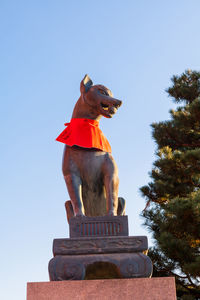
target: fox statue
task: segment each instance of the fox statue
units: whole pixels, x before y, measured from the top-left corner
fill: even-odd
[[[106,87],[102,85],[94,85],[89,76],[85,75],[80,85],[80,89],[81,95],[75,105],[70,123],[66,123],[67,127],[57,138],[56,140],[65,144],[63,156],[62,169],[69,195],[71,200],[65,203],[68,220],[72,217],[79,216],[103,216],[108,215],[113,216],[125,214],[125,200],[118,196],[118,187],[119,183],[117,166],[111,154],[111,148],[109,143],[103,134],[99,127],[99,122],[102,116],[110,119],[117,112],[118,108],[122,105],[122,101],[114,98],[112,92]]]

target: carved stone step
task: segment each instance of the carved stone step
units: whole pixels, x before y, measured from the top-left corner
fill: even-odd
[[[148,248],[148,242],[146,236],[134,236],[130,237],[126,236],[122,237],[115,237],[112,236],[108,237],[92,237],[78,238],[54,239],[53,244],[53,252],[54,256],[59,255],[69,255],[90,254],[118,253],[146,252]]]
[[[71,238],[76,237],[101,236],[99,237],[106,236],[128,236],[128,220],[127,216],[102,216],[104,217],[98,216],[100,217],[75,217],[70,219],[69,222],[70,232],[70,236]]]

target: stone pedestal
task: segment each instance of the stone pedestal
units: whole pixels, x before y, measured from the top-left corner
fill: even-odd
[[[90,299],[101,300],[134,300],[176,300],[175,282],[173,277],[169,277],[167,278],[163,277],[161,278],[150,278],[128,279],[93,280],[69,281],[57,281],[34,283],[28,283],[27,290],[27,300],[86,300]]]
[[[111,217],[107,216],[105,217],[76,217],[71,219],[69,223],[70,227],[70,238],[66,239],[55,239],[53,243],[53,251],[54,257],[49,263],[49,275],[51,281],[73,280],[96,279],[123,278],[133,278],[150,277],[152,273],[152,264],[150,258],[146,255],[148,248],[147,238],[143,236],[128,237],[128,221],[127,216],[121,216]]]
[[[59,239],[55,239],[53,243],[53,253],[54,257],[49,261],[49,270],[50,282],[32,283],[28,283],[27,290],[27,300],[86,300],[90,299],[101,300],[113,299],[118,300],[176,300],[175,283],[174,278],[170,277],[166,278],[150,278],[152,273],[152,263],[149,257],[147,256],[148,244],[146,236],[128,236],[128,220],[126,216],[107,217],[77,217],[70,219],[70,238]]]

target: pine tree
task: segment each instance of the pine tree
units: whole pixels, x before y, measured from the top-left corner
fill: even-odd
[[[171,119],[167,121],[152,124],[153,132],[153,137],[157,145],[156,158],[150,176],[152,181],[148,185],[144,186],[140,189],[143,195],[147,200],[146,208],[142,214],[145,220],[145,224],[152,234],[154,239],[154,246],[150,249],[149,254],[154,264],[154,271],[153,276],[175,276],[176,280],[177,292],[178,299],[200,299],[200,189],[200,72],[187,70],[180,76],[173,76],[172,81],[172,85],[167,91],[175,103],[182,104],[175,109],[170,111]]]

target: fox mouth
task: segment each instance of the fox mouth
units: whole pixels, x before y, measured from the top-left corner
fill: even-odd
[[[103,110],[108,111],[109,109],[109,105],[104,103],[101,103],[101,108],[102,106]],[[110,106],[110,108],[113,108],[118,109],[120,106],[120,104],[118,104]]]
[[[110,105],[103,103],[101,103],[101,112],[103,116],[108,118],[112,118],[112,117],[117,111],[118,107],[114,105]]]
[[[101,106],[104,111],[108,111],[109,107],[109,105],[102,103],[101,102]]]

